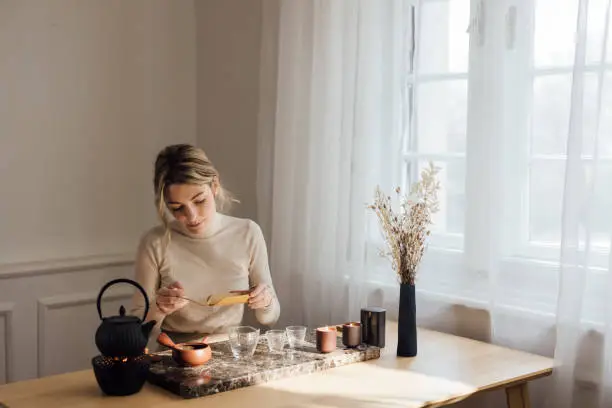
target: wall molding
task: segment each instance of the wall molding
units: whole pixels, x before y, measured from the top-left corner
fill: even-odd
[[[91,270],[109,267],[129,266],[134,263],[134,254],[130,253],[116,254],[98,255],[77,257],[61,259],[52,259],[39,261],[18,263],[10,263],[0,264],[0,280],[4,279],[35,276],[64,273],[76,272],[80,272],[84,270]]]
[[[13,337],[12,333],[13,329],[13,309],[15,304],[11,302],[6,302],[4,303],[0,303],[0,317],[2,317],[4,321],[5,345],[5,350],[4,350],[6,358],[5,363],[5,375],[6,383],[13,381],[13,340],[12,342]]]
[[[37,345],[38,349],[37,358],[37,375],[39,378],[43,376],[45,360],[45,339],[46,333],[45,328],[46,326],[48,313],[53,310],[82,306],[92,304],[96,304],[99,292],[80,292],[80,293],[60,295],[42,298],[37,300]],[[104,294],[103,301],[114,300],[129,300],[132,296],[132,291],[123,290],[112,293]]]

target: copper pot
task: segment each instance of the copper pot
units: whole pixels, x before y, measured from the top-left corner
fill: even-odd
[[[191,343],[180,343],[176,345],[177,347],[172,349],[172,356],[176,363],[183,366],[189,366],[193,367],[202,365],[211,359],[212,355],[211,349],[209,345],[205,343],[189,342]]]
[[[180,365],[193,367],[202,365],[211,359],[212,355],[211,348],[205,341],[197,342],[174,343],[170,337],[165,333],[161,332],[157,339],[158,343],[170,348],[172,351],[172,356],[175,362]]]

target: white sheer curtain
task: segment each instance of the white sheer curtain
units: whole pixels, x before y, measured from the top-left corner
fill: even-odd
[[[471,301],[478,300],[489,315],[491,341],[517,348],[554,356],[557,367],[551,381],[542,383],[536,398],[537,403],[552,407],[606,407],[611,405],[612,367],[609,295],[612,291],[610,244],[612,234],[612,120],[610,17],[610,0],[509,1],[471,3],[471,15],[465,150],[465,221],[463,229],[461,278],[466,284],[455,286],[456,293],[464,292]],[[447,272],[431,270],[431,276],[444,280]],[[428,287],[433,291],[440,289],[441,285],[432,280]],[[432,251],[430,262],[440,256]]]
[[[422,166],[431,160],[441,168],[441,212],[436,214],[434,232],[419,275],[417,313],[421,325],[550,356],[558,363],[553,378],[534,384],[532,395],[534,406],[603,408],[612,405],[612,276],[610,272],[612,229],[612,46],[610,30],[610,0],[513,0],[279,1],[278,30],[268,39],[279,48],[263,50],[275,62],[261,73],[271,73],[263,88],[276,96],[262,111],[259,160],[260,217],[270,242],[271,265],[283,306],[283,320],[319,324],[356,317],[360,305],[375,303],[387,307],[391,318],[397,309],[397,286],[388,264],[375,255],[381,236],[364,209],[378,183],[388,190],[415,180]]]
[[[264,93],[271,86],[277,89],[274,108],[267,110],[275,115],[272,126],[264,124],[260,132],[260,159],[259,188],[267,193],[259,198],[260,220],[269,240],[271,269],[283,308],[281,322],[300,322],[313,326],[359,318],[360,307],[366,299],[363,283],[369,274],[365,257],[367,204],[371,199],[376,182],[390,186],[397,182],[403,105],[402,66],[405,49],[405,14],[399,1],[356,1],[300,0],[263,3],[268,8],[281,7],[266,12],[271,21],[264,20],[264,27],[270,27],[278,20],[278,42],[268,49],[264,38],[264,58],[273,57],[275,47],[279,58],[265,69],[278,70],[277,80],[264,81]]]
[[[550,406],[565,407],[576,406],[608,407],[612,405],[612,317],[609,297],[612,292],[612,278],[610,244],[612,236],[612,166],[612,108],[610,52],[612,48],[610,41],[610,1],[580,0],[576,6],[577,21],[568,130],[563,203],[559,289],[557,315],[557,334],[554,359],[558,362],[554,394],[556,398]]]

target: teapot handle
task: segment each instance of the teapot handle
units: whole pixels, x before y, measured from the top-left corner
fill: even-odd
[[[117,283],[127,283],[131,284],[139,289],[143,296],[145,301],[145,310],[142,319],[143,323],[148,313],[149,307],[149,302],[148,297],[141,285],[134,281],[130,279],[124,278],[120,278],[116,279],[110,281],[103,286],[99,293],[97,300],[97,308],[99,316],[102,321],[103,318],[101,308],[101,302],[102,296],[105,290],[109,287]]]

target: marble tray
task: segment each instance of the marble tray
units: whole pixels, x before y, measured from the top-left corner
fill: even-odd
[[[269,353],[266,342],[261,338],[252,360],[234,360],[228,341],[211,343],[212,359],[201,367],[189,368],[179,366],[172,360],[170,351],[161,352],[156,355],[158,361],[152,361],[148,378],[149,382],[172,392],[184,398],[196,398],[289,377],[316,372],[340,366],[380,358],[380,348],[363,345],[353,349],[347,349],[343,346],[341,337],[337,337],[337,348],[333,353],[323,354],[316,351],[314,331],[307,333],[305,344],[294,351],[287,350],[280,354]]]

